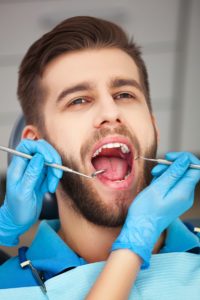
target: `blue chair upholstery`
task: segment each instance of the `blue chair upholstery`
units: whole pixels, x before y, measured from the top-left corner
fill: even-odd
[[[58,218],[58,212],[57,201],[55,195],[55,194],[46,193],[44,197],[43,203],[43,207],[40,215],[40,219],[54,219]],[[21,135],[24,127],[25,125],[25,121],[23,116],[21,114],[16,121],[13,127],[9,141],[9,147],[13,149],[15,149],[19,143],[21,139]],[[9,164],[12,158],[12,154],[9,154],[8,157],[8,164]]]

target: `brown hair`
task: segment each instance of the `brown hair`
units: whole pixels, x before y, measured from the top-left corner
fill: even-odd
[[[31,46],[22,61],[19,71],[18,92],[18,96],[27,124],[34,124],[41,127],[43,123],[41,104],[44,103],[45,93],[44,88],[42,88],[40,79],[41,79],[44,69],[51,60],[64,53],[78,50],[100,48],[108,48],[113,47],[121,49],[131,56],[137,65],[139,72],[141,84],[143,88],[147,103],[151,112],[151,105],[149,91],[148,75],[145,64],[141,56],[140,48],[131,39],[130,42],[125,32],[117,25],[108,21],[92,17],[80,16],[66,19],[49,32],[44,35]]]

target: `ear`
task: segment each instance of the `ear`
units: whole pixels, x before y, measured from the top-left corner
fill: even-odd
[[[22,139],[28,139],[37,140],[41,138],[41,136],[38,130],[35,126],[31,125],[27,125],[23,130],[21,136]]]
[[[158,126],[157,121],[154,115],[152,114],[151,116],[152,120],[155,130],[157,141],[158,145],[160,141],[160,131]]]

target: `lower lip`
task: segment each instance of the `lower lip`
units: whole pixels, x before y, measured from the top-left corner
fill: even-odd
[[[106,178],[103,174],[97,175],[97,179],[102,183],[108,187],[117,190],[124,190],[128,189],[132,187],[132,185],[134,178],[134,173],[135,175],[134,169],[134,165],[132,165],[132,169],[131,172],[128,177],[124,180],[120,182],[114,181],[112,181]]]

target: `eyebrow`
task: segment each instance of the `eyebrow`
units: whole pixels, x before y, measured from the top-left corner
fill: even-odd
[[[111,80],[111,86],[112,88],[116,88],[126,86],[131,86],[136,88],[143,93],[144,92],[142,87],[136,80],[132,79],[127,79],[115,78]]]
[[[78,84],[71,87],[65,89],[61,92],[57,98],[56,102],[58,103],[64,98],[70,94],[81,91],[87,91],[91,90],[93,86],[91,86],[93,85],[87,82],[83,82],[83,83]]]
[[[56,103],[58,103],[64,98],[70,94],[77,92],[84,91],[88,91],[93,89],[94,87],[95,86],[88,82],[85,82],[81,83],[65,89],[59,94],[57,98]],[[136,88],[143,93],[143,90],[141,86],[136,80],[132,79],[113,78],[110,83],[110,87],[113,88],[117,88],[125,86],[131,86]]]

